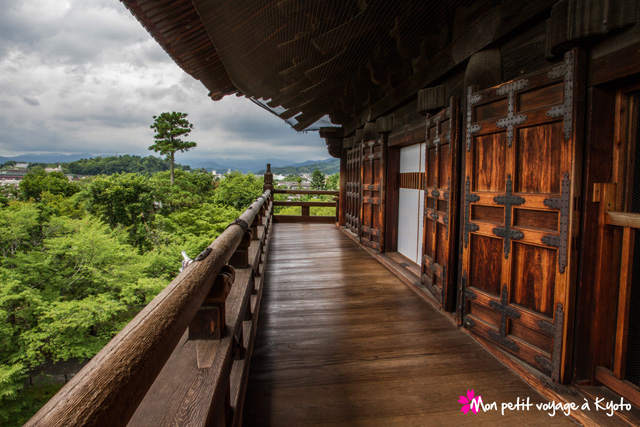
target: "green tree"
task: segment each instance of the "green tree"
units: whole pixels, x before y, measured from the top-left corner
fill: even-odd
[[[52,194],[59,195],[69,196],[79,191],[79,187],[74,183],[69,181],[67,177],[62,172],[56,171],[47,174],[44,169],[37,167],[28,172],[19,183],[19,187],[20,191],[19,195],[20,199],[25,200],[33,199],[39,201],[43,192],[48,192]]]
[[[337,172],[327,177],[326,182],[326,189],[331,190],[339,190],[339,182],[340,176],[339,172]]]
[[[238,171],[234,171],[224,176],[214,193],[214,200],[216,204],[224,205],[232,207],[236,209],[243,210],[247,208],[258,196],[262,194],[263,186],[263,180],[252,174],[244,175]]]
[[[153,116],[155,122],[149,127],[157,132],[153,138],[157,141],[148,148],[170,159],[171,182],[172,186],[174,182],[174,156],[176,151],[184,152],[198,145],[194,142],[184,141],[180,138],[188,136],[194,126],[185,118],[189,115],[181,112],[164,112],[157,116]]]
[[[213,195],[215,189],[212,175],[205,171],[199,171],[185,172],[180,170],[176,170],[175,175],[177,179],[173,186],[170,184],[170,172],[159,172],[150,178],[150,183],[154,189],[155,193],[155,200],[161,204],[161,213],[168,213],[183,209],[196,207],[210,200]]]
[[[154,190],[147,177],[137,174],[126,174],[122,173],[109,176],[97,176],[87,187],[83,195],[85,202],[86,209],[106,223],[114,227],[120,225],[124,227],[129,233],[131,243],[141,248],[147,244],[146,239],[147,230],[145,224],[151,219],[154,208]]]
[[[320,190],[324,190],[325,188],[325,177],[323,173],[318,169],[315,169],[312,174],[311,177],[311,181],[310,185],[311,189]]]

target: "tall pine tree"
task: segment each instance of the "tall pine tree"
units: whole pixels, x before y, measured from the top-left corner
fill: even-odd
[[[180,112],[164,112],[157,116],[153,116],[155,122],[149,127],[157,132],[153,138],[157,141],[148,148],[170,159],[171,169],[171,184],[174,184],[174,156],[177,151],[184,152],[197,146],[195,142],[184,141],[180,138],[188,136],[194,126],[186,119],[189,114]]]

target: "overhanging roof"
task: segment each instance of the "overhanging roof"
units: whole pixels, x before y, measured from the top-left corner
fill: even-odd
[[[467,28],[475,23],[498,2],[494,0],[413,1],[351,0],[230,0],[121,0],[177,63],[186,71],[205,85],[214,101],[231,94],[243,95],[261,104],[300,130],[307,129],[328,114],[334,124],[341,125],[360,117],[366,109],[384,97],[393,96],[394,89],[424,65],[425,60],[432,57],[458,37]]]

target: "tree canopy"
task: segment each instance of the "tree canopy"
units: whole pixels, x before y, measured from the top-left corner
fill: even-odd
[[[325,176],[319,169],[315,169],[312,174],[311,177],[310,187],[311,189],[320,190],[324,190],[325,188]]]
[[[33,199],[39,201],[43,193],[47,192],[58,195],[69,196],[79,191],[79,187],[70,181],[63,173],[58,171],[47,173],[43,168],[37,167],[28,172],[19,183],[19,195],[20,199],[25,200]]]
[[[226,174],[219,184],[215,192],[214,201],[219,204],[229,206],[238,209],[243,209],[250,205],[256,197],[262,194],[263,184],[263,180],[252,174],[244,175],[237,171]]]
[[[177,180],[172,187],[168,170],[155,174],[119,173],[108,176],[102,175],[73,184],[57,171],[46,175],[42,169],[35,169],[16,193],[3,193],[0,199],[0,349],[0,425],[9,427],[21,425],[62,385],[48,383],[36,376],[36,371],[59,361],[91,359],[146,303],[151,301],[177,274],[183,249],[193,258],[206,247],[262,193],[262,180],[255,176],[232,172],[216,182],[207,172],[175,170]],[[28,386],[27,376],[33,377],[33,386]]]
[[[196,142],[185,141],[180,138],[187,137],[193,128],[193,126],[186,118],[189,114],[180,112],[164,112],[157,116],[153,116],[155,122],[149,127],[156,132],[154,136],[155,142],[148,149],[159,153],[170,159],[171,183],[174,184],[174,156],[177,151],[184,152],[189,150],[197,146]]]

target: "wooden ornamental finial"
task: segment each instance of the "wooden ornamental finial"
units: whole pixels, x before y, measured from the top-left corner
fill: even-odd
[[[266,171],[264,175],[264,180],[263,191],[269,190],[273,190],[273,175],[270,169],[270,165],[268,162]]]

